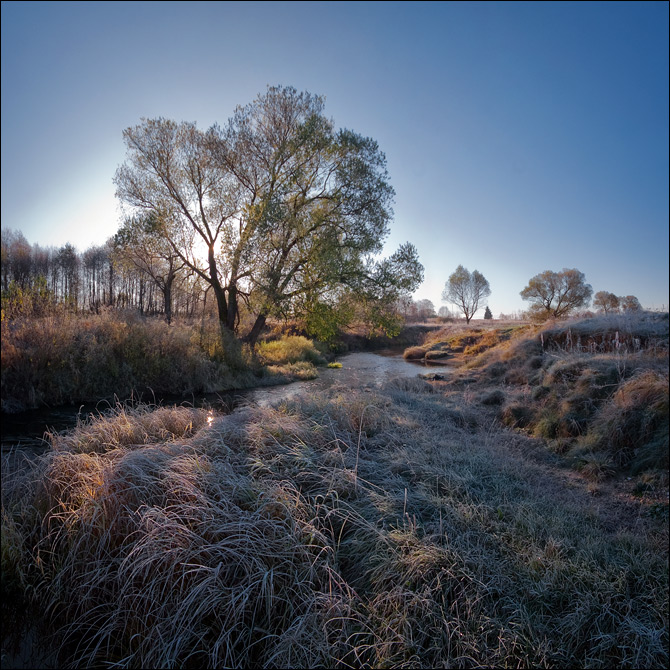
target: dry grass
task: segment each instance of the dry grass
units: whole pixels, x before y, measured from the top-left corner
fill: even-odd
[[[227,367],[216,320],[190,323],[176,322],[169,326],[159,318],[143,318],[134,313],[111,312],[84,317],[64,313],[42,318],[3,320],[2,325],[2,410],[13,413],[28,408],[59,405],[154,394],[184,395],[287,382],[296,379],[310,379],[316,376],[315,364],[325,363],[312,343],[304,338],[291,338],[261,346],[263,368],[249,351],[243,351],[242,369],[234,370]]]
[[[316,365],[325,365],[326,361],[317,349],[312,341],[302,336],[284,336],[276,340],[258,342],[257,353],[260,359],[265,363],[274,365],[301,362],[306,362]]]
[[[668,468],[669,401],[668,392],[668,374],[653,370],[643,370],[628,380],[622,382],[613,394],[610,401],[604,404],[597,413],[583,442],[592,449],[605,453],[614,465],[620,467],[632,464],[634,473],[640,472],[650,467]]]
[[[456,323],[428,332],[425,336],[422,344],[405,349],[404,354],[405,359],[415,360],[424,359],[428,361],[446,358],[454,358],[455,362],[460,363],[465,360],[497,346],[515,336],[528,330],[529,326],[515,322],[493,322],[481,320],[478,322],[472,321],[470,325],[463,323]]]
[[[270,409],[249,405],[221,418],[193,409],[122,409],[53,439],[54,448],[22,475],[3,482],[2,568],[12,584],[51,616],[60,645],[59,663],[73,667],[666,667],[668,660],[668,521],[646,517],[612,528],[587,491],[567,487],[562,476],[531,456],[538,446],[528,438],[498,428],[488,419],[498,403],[482,404],[475,393],[417,379],[393,381],[374,393],[335,389],[332,394],[293,399]]]
[[[637,475],[651,469],[668,470],[668,315],[641,313],[636,315],[620,315],[568,321],[501,332],[497,337],[499,342],[490,347],[468,346],[464,351],[464,366],[455,380],[463,379],[475,385],[482,404],[499,408],[497,416],[504,424],[546,440],[553,451],[565,455],[572,464],[586,474],[595,468],[594,479],[603,480],[622,472]],[[482,337],[482,333],[471,332],[459,334],[460,339]],[[490,330],[486,335],[487,341],[495,342],[496,338]],[[586,463],[598,463],[594,468],[586,467]]]

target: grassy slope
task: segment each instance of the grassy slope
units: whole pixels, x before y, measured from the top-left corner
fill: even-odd
[[[471,350],[479,349],[478,356],[466,357],[464,378],[477,390],[481,404],[498,407],[497,417],[509,426],[545,440],[549,449],[564,456],[595,482],[620,472],[635,475],[657,471],[660,477],[668,468],[668,316],[661,314],[642,314],[576,320],[539,327],[520,329],[509,338],[504,330],[495,337],[483,332]]]
[[[124,411],[54,439],[52,452],[24,477],[3,484],[3,588],[28,593],[72,635],[60,655],[81,665],[113,661],[124,667],[230,666],[455,667],[489,666],[556,667],[664,667],[668,661],[668,522],[649,492],[633,498],[615,487],[594,484],[566,468],[542,440],[500,425],[500,412],[524,390],[519,378],[499,384],[513,370],[544,378],[552,366],[521,366],[520,354],[532,339],[519,338],[444,384],[403,378],[371,393],[334,388],[332,394],[294,400],[273,408],[247,407],[220,418],[195,410]]]

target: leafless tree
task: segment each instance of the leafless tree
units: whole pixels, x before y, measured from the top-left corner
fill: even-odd
[[[442,300],[457,305],[464,315],[468,324],[480,307],[484,306],[483,301],[491,294],[489,283],[481,273],[475,270],[471,273],[460,264],[454,273],[450,275],[442,294]]]

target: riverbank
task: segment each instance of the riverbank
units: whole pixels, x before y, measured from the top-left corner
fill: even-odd
[[[112,403],[128,398],[170,394],[183,395],[253,387],[316,376],[316,372],[306,346],[291,359],[269,361],[265,364],[246,350],[242,367],[233,370],[227,366],[215,322],[198,323],[181,322],[170,325],[156,318],[142,317],[133,312],[123,313],[112,312],[85,317],[66,313],[42,318],[3,320],[2,325],[2,412],[10,413],[31,409],[106,400]]]
[[[263,405],[270,405],[302,392],[311,393],[327,389],[334,384],[345,384],[352,388],[363,388],[375,386],[394,376],[414,376],[429,369],[421,364],[404,360],[397,348],[370,352],[351,352],[338,356],[338,363],[318,367],[318,377],[294,380],[289,383],[258,386],[251,388],[204,394],[193,394],[187,398],[169,395],[163,396],[150,395],[150,405],[164,407],[175,406],[204,407],[218,413],[228,413],[241,404],[257,403]],[[142,398],[134,398],[124,403],[109,403],[104,401],[80,405],[62,406],[55,409],[41,409],[5,415],[1,425],[2,436],[1,441],[3,454],[18,450],[33,454],[42,453],[50,448],[48,442],[43,439],[45,434],[69,430],[88,420],[90,416],[105,416],[120,406],[132,407],[142,403]],[[431,366],[429,370],[444,376],[453,370],[450,366]]]
[[[510,428],[544,441],[546,448],[595,482],[606,480],[615,475],[646,476],[650,488],[652,480],[667,487],[669,418],[668,367],[669,314],[641,312],[575,319],[535,326],[526,325],[493,329],[474,328],[468,331],[445,329],[431,333],[422,346],[406,349],[404,356],[410,359],[447,360],[463,367],[461,381],[479,402],[492,408],[496,419]]]
[[[255,351],[243,347],[241,367],[233,370],[226,364],[215,320],[167,324],[158,318],[141,316],[134,312],[112,312],[85,316],[64,313],[42,318],[20,318],[2,321],[2,362],[1,405],[3,413],[14,413],[42,407],[54,407],[105,400],[113,404],[131,397],[141,398],[212,393],[266,386],[317,377],[317,367],[323,366],[338,353],[385,348],[391,346],[402,348],[418,342],[431,327],[411,326],[402,330],[397,338],[367,337],[362,333],[344,333],[333,345],[321,345],[299,335],[288,336],[276,333],[260,341]]]
[[[30,599],[32,606],[50,614],[60,643],[51,645],[60,665],[93,666],[113,662],[122,667],[318,667],[433,667],[469,665],[503,667],[666,667],[668,660],[668,506],[656,484],[616,477],[595,481],[571,468],[541,439],[502,424],[499,410],[478,385],[495,361],[491,358],[470,369],[462,367],[444,382],[401,377],[358,388],[336,382],[327,389],[283,399],[274,406],[248,405],[224,417],[198,409],[126,410],[53,439],[52,450],[22,477],[3,484],[3,587]],[[505,395],[521,390],[509,381],[497,389]],[[531,371],[512,356],[511,368]]]

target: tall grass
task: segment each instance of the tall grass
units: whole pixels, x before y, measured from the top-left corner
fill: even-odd
[[[588,491],[565,486],[564,478],[531,456],[537,445],[527,437],[498,429],[476,398],[418,380],[399,380],[371,393],[337,388],[330,394],[295,398],[273,407],[248,406],[222,417],[186,408],[153,411],[123,409],[53,439],[53,449],[23,474],[3,483],[2,570],[50,616],[60,638],[59,662],[69,666],[162,667],[666,667],[668,660],[668,521],[645,516],[622,517],[613,527],[610,512],[595,506]]]
[[[271,364],[280,364],[302,362],[312,363],[314,365],[325,365],[326,361],[312,341],[303,336],[285,336],[279,339],[259,342],[257,349],[257,353],[263,362]]]
[[[170,325],[156,318],[143,318],[135,313],[110,312],[86,317],[64,313],[41,318],[2,320],[2,410],[10,412],[31,408],[128,397],[153,393],[174,395],[228,390],[314,377],[316,372],[313,364],[322,360],[311,342],[299,337],[302,355],[284,365],[279,365],[277,350],[268,345],[262,346],[266,367],[262,369],[250,351],[242,351],[241,369],[230,369],[226,364],[217,324],[213,322],[199,323],[177,322]],[[290,350],[283,355],[290,359],[294,352]]]

